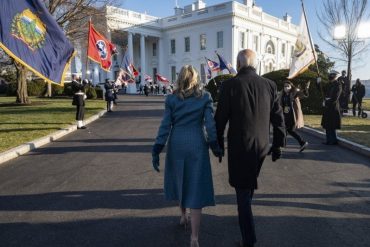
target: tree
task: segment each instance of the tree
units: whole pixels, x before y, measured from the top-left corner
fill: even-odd
[[[317,56],[317,62],[321,76],[321,77],[326,78],[328,78],[328,75],[331,69],[333,69],[335,65],[335,62],[331,61],[329,57],[322,51],[321,50],[318,45],[315,44],[315,49]],[[312,65],[309,68],[311,71],[316,72],[316,64]]]
[[[77,39],[82,38],[87,36],[87,22],[88,18],[100,17],[105,15],[104,8],[109,5],[116,5],[117,0],[43,0],[49,11],[55,18],[57,22],[65,32],[67,36],[72,42]],[[26,104],[30,103],[27,93],[27,86],[26,75],[27,69],[19,64],[16,65],[17,71],[18,88],[17,89],[17,103]]]
[[[317,13],[318,18],[324,28],[324,33],[320,32],[319,33],[320,38],[328,45],[338,52],[340,57],[336,57],[336,59],[347,63],[347,69],[348,79],[346,87],[347,102],[349,102],[350,90],[351,86],[352,68],[353,61],[366,51],[369,45],[370,44],[359,38],[358,33],[359,25],[369,17],[366,11],[368,6],[368,0],[323,0],[323,7],[320,13]],[[333,29],[339,25],[344,25],[346,29],[346,37],[342,40],[337,40],[337,42],[333,42],[332,38],[323,34],[333,33]]]

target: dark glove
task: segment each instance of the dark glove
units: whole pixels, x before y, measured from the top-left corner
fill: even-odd
[[[274,162],[279,159],[281,158],[282,152],[280,147],[276,147],[272,146],[268,154],[271,154],[272,156],[272,161]]]
[[[158,172],[160,172],[159,168],[160,164],[160,162],[159,155],[162,150],[163,150],[164,146],[164,145],[159,144],[155,144],[152,149],[152,164],[154,169]]]
[[[211,147],[212,152],[215,156],[219,158],[219,162],[223,161],[222,160],[223,155],[224,157],[224,152],[222,148],[219,145],[217,141],[213,141],[209,143],[210,149]]]

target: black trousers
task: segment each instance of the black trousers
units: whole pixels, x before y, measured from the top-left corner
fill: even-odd
[[[253,189],[247,189],[235,188],[236,192],[238,208],[238,212],[240,231],[241,231],[242,239],[244,246],[253,246],[256,241],[255,229],[253,215],[251,205],[252,200],[254,191]]]
[[[287,133],[291,135],[294,139],[296,139],[300,145],[302,145],[306,142],[303,139],[295,130],[291,129],[287,129]]]
[[[362,99],[358,101],[353,101],[353,106],[352,110],[353,112],[353,116],[356,116],[356,106],[358,106],[358,116],[361,116],[362,110]]]
[[[85,108],[86,107],[82,106],[77,105],[76,108],[77,112],[76,110],[76,120],[79,121],[84,119],[85,109]]]

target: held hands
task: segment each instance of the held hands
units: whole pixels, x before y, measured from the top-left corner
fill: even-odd
[[[210,149],[211,147],[212,152],[215,156],[219,158],[219,162],[221,163],[222,162],[222,158],[224,155],[224,149],[222,149],[219,145],[217,141],[213,141],[209,143]]]
[[[272,159],[273,163],[274,162],[281,158],[282,152],[280,147],[274,147],[273,145],[268,153],[269,156],[271,153]]]
[[[160,164],[160,160],[159,155],[162,150],[163,150],[164,146],[164,145],[159,144],[155,144],[152,149],[152,164],[155,171],[160,172],[159,168]]]

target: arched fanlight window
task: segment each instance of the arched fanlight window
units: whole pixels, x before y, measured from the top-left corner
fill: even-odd
[[[265,52],[269,54],[275,54],[275,47],[272,41],[271,40],[267,42],[266,46],[266,50]]]

